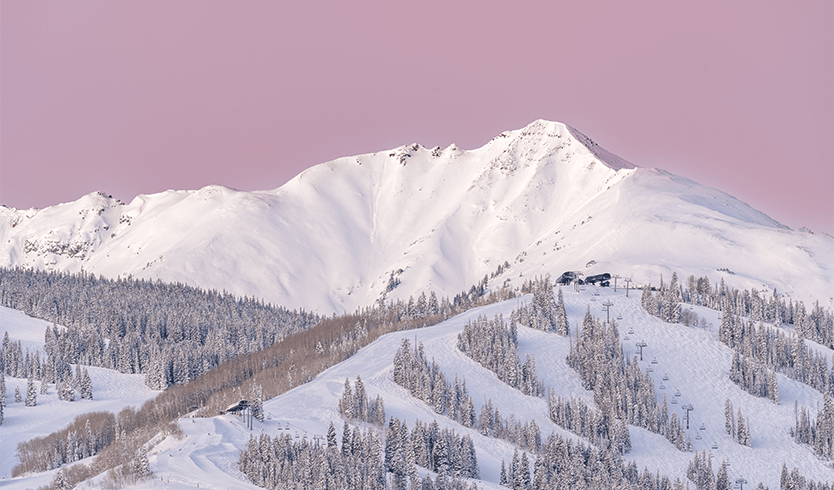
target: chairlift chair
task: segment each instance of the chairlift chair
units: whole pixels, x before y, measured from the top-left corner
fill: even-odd
[[[630,338],[627,334],[625,337],[624,335],[624,340],[630,340]]]
[[[680,397],[681,395],[681,393],[678,389],[675,393],[676,398],[677,397]]]
[[[718,448],[717,442],[716,444],[715,442],[712,446],[713,451],[714,450],[717,450]]]
[[[678,404],[678,402],[676,398],[673,398],[671,402],[671,404]]]
[[[661,389],[665,389],[665,386],[662,382],[659,387]]]
[[[668,373],[667,375],[665,372],[662,378],[664,381],[668,381],[669,379]]]
[[[654,372],[653,368],[650,365],[648,368],[648,372]]]
[[[702,440],[702,438],[700,434],[697,434],[696,436],[696,440]]]
[[[621,320],[623,319],[622,315],[617,315],[617,320]]]
[[[628,333],[630,334],[634,334],[634,332],[633,328],[629,328]]]
[[[706,429],[705,425],[706,424],[702,423],[699,428],[700,430],[705,431]]]
[[[658,364],[658,362],[656,358],[656,355],[651,362],[653,364]]]

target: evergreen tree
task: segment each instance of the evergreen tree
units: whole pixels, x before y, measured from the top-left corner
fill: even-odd
[[[144,479],[148,478],[153,474],[150,468],[146,450],[142,446],[137,453],[136,464],[136,473],[139,479]]]
[[[352,442],[350,428],[347,421],[344,422],[341,444],[341,452],[343,457],[349,456],[352,452],[351,448],[352,446]]]
[[[37,395],[34,383],[33,375],[34,374],[30,373],[27,379],[27,393],[25,402],[25,406],[29,407],[33,407],[37,405]]]
[[[528,457],[526,452],[523,451],[519,466],[519,470],[516,475],[517,489],[524,490],[529,490],[531,483],[529,463]]]
[[[557,334],[564,336],[568,336],[570,333],[569,325],[566,312],[562,291],[560,286],[558,293],[557,312]]]
[[[22,401],[19,386],[16,386],[15,389],[15,403],[19,403]]]
[[[263,406],[263,391],[261,386],[255,386],[251,395],[252,400],[251,409],[251,413],[254,418],[263,424],[264,419]]]
[[[327,447],[333,449],[337,448],[337,438],[335,428],[331,420],[327,433]]]
[[[499,484],[502,486],[508,487],[509,486],[509,482],[505,464],[504,460],[502,460],[500,473],[500,477]]]
[[[726,462],[724,461],[719,468],[717,473],[716,484],[715,490],[732,490],[732,487],[729,478]]]
[[[732,402],[726,397],[725,404],[725,429],[728,435],[735,439],[735,422],[733,409]]]
[[[750,440],[749,429],[746,424],[740,408],[740,406],[738,410],[737,433],[737,440],[739,444],[746,446],[750,446],[751,444]]]
[[[92,384],[90,376],[88,371],[85,367],[81,374],[81,378],[79,390],[81,399],[86,399],[93,400],[92,388]]]

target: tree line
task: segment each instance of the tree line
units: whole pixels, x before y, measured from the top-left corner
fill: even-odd
[[[498,408],[493,406],[491,398],[481,407],[480,417],[476,417],[474,402],[466,387],[466,380],[455,377],[454,383],[447,382],[442,370],[434,360],[429,364],[424,352],[422,343],[418,343],[413,350],[408,339],[403,339],[394,359],[394,381],[409,390],[412,395],[432,407],[437,414],[444,415],[468,428],[477,428],[482,435],[504,440],[530,451],[538,451],[541,446],[541,432],[534,420],[526,423],[516,420],[511,414],[509,418],[503,418]]]
[[[523,363],[519,359],[516,315],[512,315],[509,327],[504,320],[503,315],[499,314],[491,320],[480,314],[474,322],[468,321],[462,332],[458,334],[457,348],[466,355],[487,369],[495,373],[501,381],[529,396],[543,397],[545,393],[543,382],[539,379],[536,370],[535,358],[527,354]]]
[[[817,411],[816,418],[811,418],[809,411],[804,407],[795,406],[796,423],[792,433],[796,443],[810,446],[815,454],[819,457],[828,460],[834,459],[834,404],[830,396],[825,394],[822,408]]]
[[[405,422],[392,418],[385,433],[384,445],[375,429],[369,428],[363,431],[357,425],[352,432],[346,422],[340,448],[333,423],[329,426],[325,445],[314,444],[304,439],[298,443],[286,434],[272,438],[264,433],[257,439],[251,436],[247,445],[240,453],[239,468],[255,485],[270,489],[306,489],[325,490],[349,488],[403,490],[407,489],[472,490],[477,488],[476,484],[467,485],[462,478],[478,478],[477,459],[474,446],[468,436],[461,437],[449,429],[440,429],[436,421],[428,425],[416,420],[414,431],[409,431]],[[429,474],[421,480],[416,469],[417,464],[436,472],[438,476],[433,480]]]
[[[48,375],[53,366],[65,363],[104,367],[128,374],[145,373],[146,384],[154,390],[189,381],[225,361],[266,348],[291,333],[307,329],[320,321],[322,317],[303,311],[293,311],[247,297],[239,298],[225,292],[207,291],[177,283],[173,284],[128,278],[108,279],[85,273],[49,272],[15,267],[0,269],[0,304],[66,327],[46,329],[44,342]],[[20,357],[6,358],[6,373],[18,377],[25,370]]]

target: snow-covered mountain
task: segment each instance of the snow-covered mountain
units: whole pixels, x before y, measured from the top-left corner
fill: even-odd
[[[215,185],[195,191],[172,191],[138,196],[127,205],[103,193],[92,193],[74,202],[37,210],[0,209],[0,265],[92,272],[110,277],[152,278],[260,297],[276,304],[327,313],[349,311],[377,300],[385,293],[393,272],[401,284],[386,297],[403,298],[428,288],[452,296],[509,262],[511,268],[493,281],[516,284],[525,276],[576,270],[588,273],[608,272],[646,284],[677,271],[681,277],[706,275],[739,288],[773,289],[808,302],[834,307],[834,237],[791,230],[729,195],[658,169],[639,168],[597,146],[591,139],[565,124],[537,120],[522,130],[504,132],[479,149],[468,151],[453,146],[431,149],[415,144],[377,153],[339,159],[313,167],[272,191],[243,192]]]

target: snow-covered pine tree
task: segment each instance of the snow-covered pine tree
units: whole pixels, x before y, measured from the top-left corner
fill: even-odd
[[[738,443],[745,446],[750,446],[750,439],[749,430],[743,417],[740,406],[737,413],[738,415],[737,426],[737,434],[736,438]]]
[[[32,373],[30,373],[27,379],[27,393],[25,402],[25,406],[29,407],[33,407],[37,405],[37,395],[36,390],[34,384],[34,378]]]
[[[502,460],[500,473],[499,484],[502,486],[508,487],[509,486],[509,482],[508,475],[506,470],[506,466],[504,460]]]
[[[327,442],[327,447],[330,449],[337,449],[337,440],[336,431],[332,420],[329,425],[326,438]]]
[[[351,446],[352,448],[352,441],[350,427],[347,421],[345,421],[343,427],[341,442],[341,452],[344,458],[352,453]]]
[[[726,461],[722,461],[722,463],[717,473],[715,490],[733,490],[730,482],[727,468]]]
[[[681,319],[681,312],[680,308],[681,296],[680,288],[678,282],[677,272],[673,272],[669,288],[666,293],[665,304],[666,302],[666,309],[668,312],[668,318],[666,321],[670,323],[680,323]]]
[[[562,291],[560,286],[558,293],[557,312],[557,334],[564,336],[568,336],[570,333],[569,325],[566,312]]]
[[[252,403],[251,408],[251,412],[253,417],[260,422],[263,423],[264,419],[263,406],[263,388],[259,385],[254,387],[253,388],[253,392],[251,394]]]
[[[140,447],[137,453],[136,462],[136,474],[139,479],[145,479],[149,478],[152,474],[149,464],[147,453],[144,447]]]
[[[20,403],[22,400],[20,391],[19,386],[16,386],[15,389],[15,403]]]
[[[529,461],[526,451],[521,454],[522,455],[519,466],[519,470],[516,476],[516,480],[514,481],[518,482],[516,489],[519,490],[526,490],[530,488],[531,482],[530,472]]]
[[[735,421],[733,407],[732,402],[726,397],[725,404],[725,429],[728,435],[735,439]]]
[[[90,376],[88,371],[85,367],[81,374],[80,390],[80,395],[81,399],[86,399],[93,400],[92,385]]]

